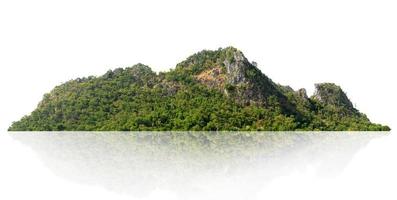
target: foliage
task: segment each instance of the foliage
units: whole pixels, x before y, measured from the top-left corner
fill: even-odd
[[[237,50],[230,47],[213,51],[202,51],[190,57],[185,61],[177,65],[176,69],[165,73],[156,74],[146,65],[140,64],[124,69],[120,68],[109,71],[102,76],[74,79],[54,88],[50,93],[46,94],[36,109],[31,114],[12,124],[9,130],[14,131],[91,130],[100,130],[105,131],[116,130],[120,131],[143,130],[212,130],[216,131],[225,130],[259,130],[263,131],[312,130],[389,130],[389,127],[371,123],[366,116],[357,111],[353,113],[346,107],[323,102],[315,98],[305,99],[296,94],[293,90],[275,84],[255,67],[248,71],[247,76],[258,82],[262,79],[267,79],[259,89],[264,90],[268,89],[277,90],[277,94],[267,97],[266,105],[254,103],[241,103],[237,99],[229,97],[220,89],[207,87],[196,80],[193,76],[210,67],[220,66],[224,70],[224,60],[233,61],[233,52]],[[229,91],[237,90],[234,85],[225,84],[225,89]],[[285,109],[288,105],[291,109]]]

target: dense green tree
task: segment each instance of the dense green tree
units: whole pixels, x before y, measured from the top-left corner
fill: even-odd
[[[333,84],[318,84],[315,96],[308,98],[304,90],[295,91],[288,87],[275,84],[261,72],[256,66],[249,63],[237,49],[231,47],[214,51],[203,51],[191,56],[177,65],[175,69],[168,72],[156,74],[147,65],[139,64],[124,69],[120,68],[106,72],[103,76],[74,79],[56,87],[49,93],[44,95],[43,99],[31,114],[12,124],[9,130],[15,131],[92,130],[112,131],[151,130],[206,130],[210,131],[239,130],[281,131],[290,130],[389,130],[389,127],[371,123],[365,115],[354,109],[344,93],[339,87]]]

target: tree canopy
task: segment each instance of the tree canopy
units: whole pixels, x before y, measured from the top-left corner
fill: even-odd
[[[32,113],[13,123],[8,130],[12,131],[99,130],[104,131],[163,130],[206,130],[211,131],[234,130],[284,131],[293,130],[318,130],[322,131],[363,130],[378,131],[391,130],[387,126],[371,123],[367,117],[354,108],[341,88],[333,84],[318,84],[316,94],[312,97],[308,98],[304,90],[294,91],[289,87],[276,84],[258,70],[255,64],[249,63],[238,49],[230,47],[225,49],[219,49],[215,51],[202,51],[194,55],[177,65],[175,69],[168,72],[155,73],[147,65],[139,64],[129,67],[110,70],[103,75],[98,77],[79,78],[55,87],[50,93],[44,95],[43,99]]]

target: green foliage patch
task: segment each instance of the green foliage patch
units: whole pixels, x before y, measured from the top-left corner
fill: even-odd
[[[32,113],[13,123],[9,131],[64,131],[87,130],[116,131],[151,130],[163,131],[168,130],[192,130],[219,131],[223,130],[272,131],[308,130],[334,131],[359,130],[383,131],[391,129],[389,127],[371,123],[365,115],[348,108],[332,96],[327,97],[332,103],[323,102],[316,98],[304,98],[298,95],[291,89],[275,84],[256,68],[249,69],[246,74],[247,78],[264,85],[258,85],[259,90],[277,90],[277,95],[268,96],[265,100],[266,104],[254,103],[242,103],[237,99],[226,95],[224,90],[231,92],[237,90],[237,86],[226,83],[224,88],[211,88],[199,83],[193,76],[208,68],[219,66],[225,71],[224,61],[234,62],[233,52],[238,51],[231,47],[214,51],[203,51],[194,55],[177,65],[175,69],[165,73],[156,74],[148,66],[140,64],[124,69],[120,68],[109,71],[102,76],[74,79],[54,88],[50,93],[44,95],[43,99]],[[332,85],[325,85],[326,89],[321,91],[335,91],[344,98],[340,91]],[[286,105],[294,108],[284,109]],[[285,112],[285,110],[294,110],[294,112]],[[239,88],[245,90],[242,84]]]

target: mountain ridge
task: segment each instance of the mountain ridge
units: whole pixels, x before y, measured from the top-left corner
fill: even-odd
[[[356,109],[342,89],[334,83],[320,83],[315,85],[316,92],[309,98],[305,89],[294,90],[288,86],[283,86],[274,82],[268,77],[253,63],[249,62],[241,51],[233,47],[228,47],[215,50],[204,50],[190,56],[168,72],[155,73],[149,66],[139,63],[130,67],[110,70],[101,76],[74,79],[56,87],[49,93],[45,95],[34,112],[11,125],[9,131],[32,130],[163,130],[390,130],[389,127],[371,123],[367,117]]]

